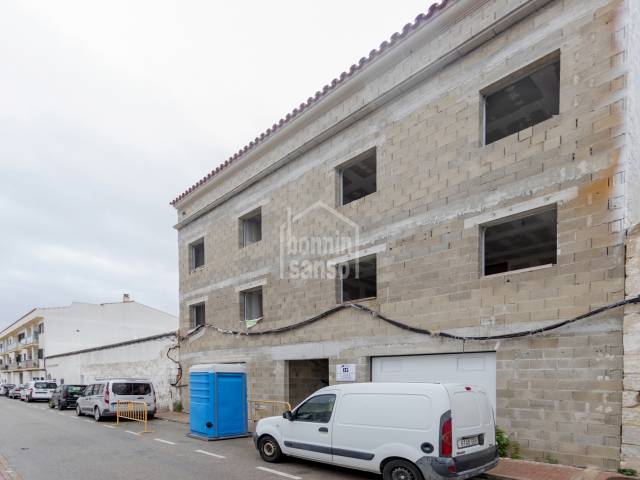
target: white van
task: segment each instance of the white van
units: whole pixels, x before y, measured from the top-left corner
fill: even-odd
[[[261,456],[266,462],[277,462],[284,454],[382,474],[384,480],[428,480],[444,478],[465,479],[482,473],[494,467],[498,461],[493,410],[489,398],[481,387],[456,384],[409,383],[361,383],[329,386],[317,391],[290,412],[285,412],[282,417],[271,417],[260,420],[256,426],[254,441]]]
[[[146,403],[147,409],[147,418],[152,419],[156,412],[156,402],[155,391],[151,381],[142,379],[112,379],[108,380],[101,380],[87,386],[78,397],[76,401],[76,413],[78,416],[85,415],[92,415],[96,421],[100,421],[105,417],[112,417],[116,415],[116,407],[117,401],[133,401]]]

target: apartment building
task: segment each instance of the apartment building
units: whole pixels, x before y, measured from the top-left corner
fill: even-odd
[[[8,326],[0,332],[0,382],[22,384],[34,379],[60,379],[48,369],[47,362],[50,357],[148,337],[174,331],[177,326],[177,317],[131,300],[129,295],[124,294],[122,302],[95,304],[76,302],[64,307],[35,308]],[[79,368],[76,377],[82,374]]]
[[[298,402],[319,387],[345,381],[457,381],[484,386],[496,408],[497,422],[520,447],[525,458],[612,469],[640,466],[640,388],[637,305],[630,304],[589,313],[640,294],[639,157],[640,44],[637,40],[640,5],[632,0],[449,0],[433,6],[171,202],[177,210],[179,239],[181,360],[184,370],[197,363],[246,362],[251,398]],[[579,319],[554,329],[558,322]]]
[[[22,383],[34,379],[46,378],[44,366],[44,352],[40,345],[40,338],[44,331],[44,324],[42,317],[30,315],[34,312],[33,310],[19,320],[24,320],[17,328],[4,332],[0,338],[0,381],[12,383]]]

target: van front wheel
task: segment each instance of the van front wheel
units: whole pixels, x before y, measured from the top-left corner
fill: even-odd
[[[282,457],[282,453],[280,448],[276,440],[272,436],[266,435],[261,437],[258,444],[260,456],[264,461],[272,463],[278,462]]]
[[[392,460],[385,464],[382,474],[384,480],[423,480],[423,476],[415,465],[408,461],[397,459],[399,460]]]

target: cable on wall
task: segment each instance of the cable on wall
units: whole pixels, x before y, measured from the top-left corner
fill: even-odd
[[[178,371],[175,382],[169,381],[170,385],[177,388],[182,388],[188,386],[188,384],[180,385],[180,383],[183,374],[182,367],[179,361],[170,356],[170,352],[175,349],[179,349],[181,345],[177,344],[167,349],[166,355],[168,359],[169,359],[177,365]]]
[[[224,334],[242,336],[257,336],[283,333],[298,329],[316,322],[342,310],[351,308],[368,313],[373,317],[404,330],[419,334],[465,341],[483,341],[516,338],[535,335],[550,331],[596,315],[604,312],[630,304],[640,304],[640,295],[634,297],[605,305],[578,316],[542,327],[533,329],[496,335],[478,336],[468,336],[458,335],[446,332],[438,332],[412,326],[390,318],[364,305],[353,303],[345,303],[337,305],[315,316],[294,324],[282,327],[260,331],[240,331],[224,329],[208,324],[199,326],[185,335],[182,339],[188,338],[204,328],[209,328]]]

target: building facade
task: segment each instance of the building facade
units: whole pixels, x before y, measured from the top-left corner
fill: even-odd
[[[632,25],[640,19],[638,4],[630,0],[447,0],[429,10],[172,202],[178,213],[180,276],[180,357],[185,372],[193,363],[246,362],[251,398],[298,402],[318,388],[341,381],[472,381],[485,386],[496,407],[497,422],[520,447],[526,458],[608,469],[640,466],[639,380],[636,305],[615,308],[540,334],[489,340],[467,339],[536,330],[640,294],[637,230],[639,215],[638,113],[640,50]],[[444,337],[442,331],[465,339]]]
[[[161,334],[176,330],[178,320],[174,316],[131,300],[126,294],[122,302],[95,304],[76,302],[63,307],[35,308],[0,332],[0,381],[9,383],[22,384],[34,379],[58,379],[47,369],[47,357]]]

